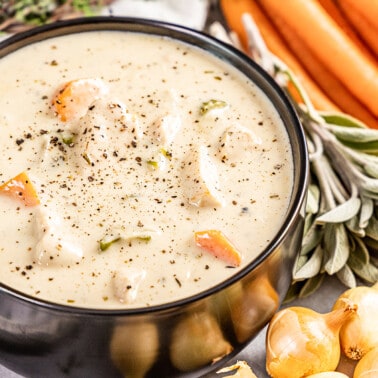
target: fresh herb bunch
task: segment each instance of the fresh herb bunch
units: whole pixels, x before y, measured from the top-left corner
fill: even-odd
[[[301,250],[297,257],[293,272],[293,282],[285,301],[309,295],[318,289],[327,275],[335,275],[346,287],[355,287],[359,279],[371,284],[378,282],[378,130],[371,129],[358,120],[344,113],[327,113],[316,111],[300,82],[287,66],[268,50],[250,14],[243,17],[244,26],[247,33],[249,55],[271,75],[290,97],[288,89],[289,85],[294,86],[302,100],[301,104],[292,100],[305,131],[309,154],[310,166],[310,179],[307,202],[303,242]],[[216,37],[240,47],[237,40],[227,33],[220,24],[214,23],[209,32]]]
[[[113,2],[109,0],[0,0],[0,31],[9,33],[13,33],[29,29],[36,26],[63,19],[72,18],[82,16],[91,16],[97,14],[102,7]]]

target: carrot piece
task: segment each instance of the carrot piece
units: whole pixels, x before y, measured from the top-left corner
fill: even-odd
[[[310,76],[303,66],[288,48],[285,42],[275,29],[272,23],[255,0],[221,0],[221,9],[229,27],[236,32],[245,47],[247,44],[247,39],[244,28],[241,20],[242,14],[247,13],[252,16],[269,50],[283,61],[296,75],[302,84],[309,96],[315,108],[319,110],[334,111],[340,111],[339,107],[329,99],[327,95],[323,92]],[[297,102],[301,102],[302,100],[297,93],[295,88],[289,86],[289,92]]]
[[[55,96],[52,103],[59,118],[64,122],[79,118],[86,114],[91,104],[103,94],[106,93],[106,88],[101,79],[77,79],[64,84]]]
[[[376,64],[377,63],[374,56],[371,51],[364,43],[354,27],[351,23],[345,16],[336,3],[337,0],[317,0],[320,4],[327,12],[343,31],[355,44],[364,54]],[[376,40],[376,33],[375,38]]]
[[[195,232],[195,241],[198,246],[222,260],[231,265],[236,267],[241,264],[241,254],[232,244],[222,232],[218,230],[207,230]]]
[[[25,172],[23,172],[1,185],[0,188],[0,194],[7,195],[23,202],[25,206],[30,207],[36,206],[41,204],[34,186]]]
[[[322,64],[366,107],[372,112],[374,116],[378,116],[378,103],[376,99],[378,95],[378,69],[355,45],[343,32],[337,24],[320,5],[316,0],[287,0],[283,3],[276,0],[258,0],[273,20],[280,18],[292,29],[296,39],[300,39],[312,52],[315,58]]]
[[[378,56],[378,0],[336,0],[340,8],[347,18],[357,31],[361,37],[374,53],[377,58]]]

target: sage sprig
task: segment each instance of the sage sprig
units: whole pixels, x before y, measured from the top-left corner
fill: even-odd
[[[247,53],[272,76],[291,98],[288,86],[294,86],[301,98],[301,102],[292,100],[305,131],[308,146],[310,165],[310,179],[306,209],[303,243],[301,250],[298,254],[293,271],[293,282],[286,300],[307,296],[318,289],[327,275],[335,275],[346,287],[354,287],[359,279],[369,283],[378,282],[378,130],[370,129],[360,121],[344,113],[328,113],[317,111],[311,102],[308,95],[294,73],[279,59],[268,50],[251,15],[245,14],[242,19],[249,43]],[[218,23],[209,30],[216,37],[220,35],[225,42],[225,34]],[[235,39],[234,34],[228,41],[232,44]]]
[[[111,0],[5,0],[0,2],[0,32],[14,33],[26,30],[36,26],[41,25],[55,21],[65,19],[83,16],[91,16],[99,13],[102,7],[111,3]]]

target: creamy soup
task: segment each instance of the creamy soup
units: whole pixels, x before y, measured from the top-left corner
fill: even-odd
[[[165,303],[191,296],[222,282],[252,261],[267,246],[283,222],[292,190],[293,164],[289,139],[279,116],[267,97],[252,82],[222,61],[197,48],[163,37],[116,31],[98,31],[58,37],[33,44],[0,59],[1,84],[0,93],[0,278],[2,283],[38,298],[75,306],[97,308],[136,308]]]

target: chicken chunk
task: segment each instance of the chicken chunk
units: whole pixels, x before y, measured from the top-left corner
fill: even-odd
[[[152,134],[161,145],[167,146],[171,144],[174,140],[177,134],[181,127],[181,118],[178,114],[168,113],[163,116],[158,118],[152,125]]]
[[[61,233],[62,228],[60,219],[56,213],[49,214],[43,207],[36,209],[35,218],[35,226],[37,238],[37,243],[34,250],[34,255],[37,262],[41,265],[49,266],[51,265],[66,266],[75,263],[80,262],[83,256],[83,251],[79,245],[72,240],[68,236]]]
[[[185,192],[189,203],[194,206],[201,207],[216,207],[224,205],[224,199],[220,190],[220,184],[217,169],[210,157],[206,147],[201,145],[198,149],[195,149],[190,152],[184,164],[184,178]]]
[[[219,158],[223,161],[228,161],[233,162],[243,160],[248,153],[252,152],[262,144],[262,140],[251,130],[243,126],[239,125],[234,125],[227,128],[223,133],[220,138],[219,143],[218,154]]]
[[[77,167],[84,171],[87,166],[88,168],[104,161],[113,154],[116,145],[121,143],[122,146],[130,147],[136,144],[142,136],[137,117],[133,114],[129,113],[124,105],[119,102],[111,102],[104,100],[95,101],[91,109],[76,125],[74,132],[77,136],[75,140],[73,154]]]
[[[138,295],[139,286],[144,279],[146,275],[146,271],[133,268],[126,267],[117,270],[113,275],[112,279],[114,294],[119,301],[123,303],[133,303],[136,299]]]

